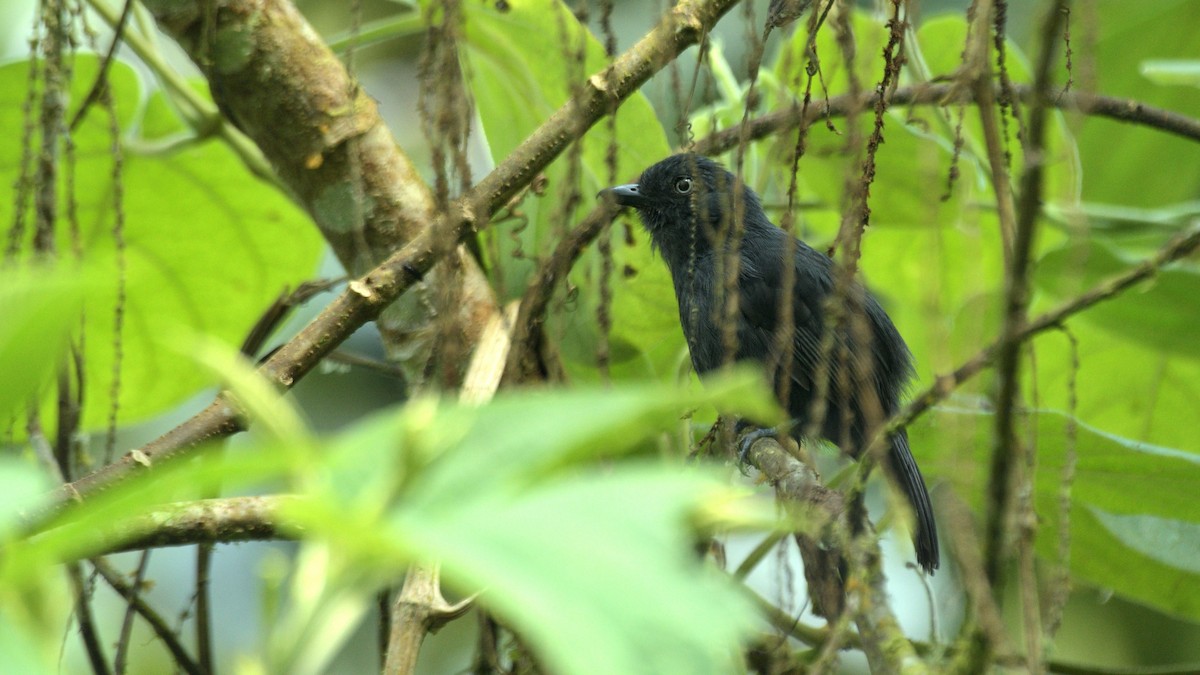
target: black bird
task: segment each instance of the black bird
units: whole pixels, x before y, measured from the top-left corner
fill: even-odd
[[[736,248],[738,257],[735,361],[751,360],[767,365],[780,361],[778,318],[786,292],[783,287],[788,234],[770,223],[756,194],[714,161],[694,154],[679,154],[646,168],[638,183],[604,189],[600,195],[636,209],[671,274],[694,369],[701,375],[726,363],[721,315],[725,312],[723,272],[735,238],[730,233],[742,230]],[[845,297],[857,298],[863,320],[837,321],[832,349],[822,346],[826,328],[827,300],[834,290],[834,264],[828,256],[798,240],[792,241],[793,264],[791,363],[774,369],[775,392],[788,391],[787,401],[780,400],[792,418],[795,434],[810,428],[818,372],[828,373],[825,413],[815,430],[856,458],[862,453],[876,425],[898,410],[900,395],[913,371],[910,351],[887,314],[871,295],[856,284]],[[883,464],[886,473],[904,492],[916,516],[914,543],[919,564],[929,574],[939,566],[936,526],[926,486],[911,453],[905,430],[890,436],[890,449]],[[830,353],[824,371],[818,371],[823,351]],[[730,227],[734,216],[741,219],[740,228]],[[864,377],[860,385],[841,386]]]

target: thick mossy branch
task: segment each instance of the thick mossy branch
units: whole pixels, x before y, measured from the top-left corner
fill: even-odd
[[[146,2],[159,25],[179,43],[205,75],[215,101],[223,116],[253,140],[274,168],[282,184],[313,219],[347,271],[360,276],[420,234],[437,215],[434,197],[379,115],[375,102],[362,88],[289,0],[225,0],[213,4],[177,1]],[[437,332],[430,327],[435,319],[429,305],[411,297],[386,310],[376,319],[389,354],[405,365],[409,381],[419,381]],[[460,247],[451,262],[463,272],[453,275],[446,265],[435,266],[424,281],[432,289],[451,282],[459,285],[460,307],[437,320],[452,320],[468,342],[473,342],[485,323],[497,310],[491,287],[476,261]]]

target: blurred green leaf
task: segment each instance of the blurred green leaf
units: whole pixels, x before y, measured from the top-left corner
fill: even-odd
[[[1184,265],[1174,265],[1158,271],[1151,280],[1085,311],[1073,320],[1090,322],[1124,338],[1141,342],[1151,349],[1164,353],[1200,358],[1200,341],[1197,337],[1197,300],[1200,296],[1200,271]],[[1128,259],[1113,248],[1094,238],[1048,252],[1039,262],[1035,279],[1038,285],[1058,303],[1072,298],[1103,280],[1127,271],[1136,266],[1140,259]]]
[[[14,527],[19,526],[22,511],[39,502],[41,496],[51,488],[44,472],[29,460],[10,457],[0,457],[0,542],[4,539]]]
[[[78,269],[64,269],[61,263],[59,267],[39,266],[6,267],[0,270],[0,354],[0,373],[4,373],[4,384],[0,388],[0,423],[12,423],[23,429],[18,419],[19,413],[44,395],[58,365],[65,362],[70,336],[80,325],[82,300],[86,284]]]
[[[452,428],[468,430],[460,437],[446,438],[461,450],[441,458],[413,486],[408,498],[432,506],[440,500],[456,500],[461,490],[472,484],[479,491],[490,485],[505,489],[511,483],[522,484],[544,473],[561,469],[562,464],[590,457],[613,457],[635,447],[651,433],[672,428],[686,411],[702,405],[713,405],[723,412],[742,415],[768,425],[782,421],[777,406],[758,373],[743,370],[734,377],[714,377],[707,380],[702,390],[659,385],[632,384],[609,390],[533,391],[514,396],[501,396],[481,409],[459,408],[448,412]]]
[[[1200,60],[1192,59],[1188,60],[1154,60],[1144,61],[1140,66],[1140,72],[1148,79],[1156,84],[1163,85],[1184,85],[1196,87],[1200,87]]]
[[[55,650],[51,647],[55,642],[51,635],[51,627],[47,625],[37,626],[29,626],[31,617],[27,616],[19,617],[14,615],[20,603],[0,603],[0,671],[8,673],[27,673],[34,674],[60,672],[55,666]],[[0,592],[0,597],[8,594]],[[61,635],[61,626],[57,631]]]
[[[351,559],[355,579],[374,570],[381,581],[412,559],[440,561],[447,581],[466,593],[484,590],[482,600],[526,636],[555,671],[569,673],[729,672],[737,641],[751,625],[752,610],[742,596],[722,578],[705,570],[691,551],[691,522],[717,514],[737,493],[702,469],[631,463],[599,468],[593,460],[622,453],[675,426],[685,411],[702,403],[769,422],[780,419],[767,389],[756,374],[716,378],[702,390],[660,385],[506,393],[482,408],[417,400],[398,414],[378,416],[341,439],[328,454],[335,477],[294,513],[310,535],[330,540],[332,549]]]
[[[1139,67],[1148,60],[1172,59],[1195,54],[1195,36],[1179,27],[1200,23],[1200,5],[1192,0],[1162,0],[1152,3],[1132,3],[1121,0],[1103,0],[1096,4],[1097,38],[1087,72],[1093,79],[1086,85],[1088,89],[1192,115],[1200,108],[1200,87],[1149,87]],[[1078,136],[1080,154],[1084,169],[1083,198],[1087,201],[1121,203],[1127,206],[1156,207],[1197,198],[1195,186],[1200,183],[1200,146],[1150,128],[1092,117],[1081,120]]]
[[[267,625],[269,629],[267,656],[259,673],[288,673],[292,675],[319,675],[332,672],[331,663],[354,636],[356,629],[360,628],[365,615],[378,607],[378,595],[360,584],[337,583],[346,575],[347,570],[339,568],[340,557],[326,545],[305,542],[296,557],[294,570],[290,577],[290,585],[285,612]]]
[[[175,150],[142,154],[126,146],[121,175],[124,251],[123,272],[114,241],[112,136],[104,109],[96,107],[73,134],[77,158],[73,168],[64,162],[61,171],[74,173],[74,195],[64,195],[57,238],[63,259],[70,258],[73,245],[66,220],[68,197],[75,199],[81,253],[94,275],[85,290],[85,362],[88,369],[84,429],[104,427],[111,403],[114,361],[120,357],[120,420],[127,423],[164,411],[214,380],[192,360],[162,346],[161,330],[175,325],[236,345],[283,288],[298,284],[313,272],[322,248],[321,239],[304,214],[276,189],[250,176],[233,153],[215,141],[196,142]],[[0,67],[0,127],[20,130],[28,62],[17,62]],[[122,130],[130,127],[141,96],[135,71],[118,61],[109,71],[108,85]],[[22,168],[21,133],[0,138],[0,183],[15,184]],[[68,118],[96,75],[97,58],[82,54],[76,58]],[[167,110],[158,93],[149,99],[156,133],[165,134],[169,129]],[[124,321],[119,348],[115,342],[114,327],[121,274],[125,279],[123,304]],[[13,200],[0,201],[0,222],[13,221]],[[179,133],[185,128],[175,119]]]
[[[300,410],[284,396],[278,385],[268,380],[247,357],[231,346],[203,335],[191,335],[179,330],[166,345],[189,356],[219,378],[228,392],[223,394],[232,398],[255,427],[262,430],[277,443],[285,445],[302,445],[311,442],[309,428]]]
[[[675,427],[683,414],[705,404],[769,424],[780,422],[782,416],[759,374],[742,370],[726,376],[713,376],[703,388],[658,384],[626,384],[612,389],[534,390],[504,393],[484,406],[472,406],[426,398],[412,399],[397,413],[376,414],[331,441],[325,454],[328,470],[323,486],[341,506],[377,513],[401,489],[406,503],[435,509],[444,502],[453,503],[465,488],[476,494],[491,490],[503,491],[557,474],[572,464],[595,457],[615,457],[643,445],[648,435]]]
[[[753,609],[729,581],[704,568],[690,549],[686,526],[690,514],[707,499],[718,498],[727,490],[719,479],[698,473],[665,471],[662,467],[636,467],[625,464],[603,472],[592,471],[500,496],[490,492],[486,498],[460,493],[457,508],[432,512],[405,509],[398,512],[391,524],[424,552],[442,559],[446,575],[463,591],[484,589],[483,601],[508,620],[538,648],[553,671],[567,673],[728,673],[738,661],[736,646],[753,625]]]

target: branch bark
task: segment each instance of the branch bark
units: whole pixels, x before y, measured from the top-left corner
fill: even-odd
[[[349,274],[362,275],[416,237],[437,215],[433,195],[380,117],[374,100],[367,94],[289,0],[223,0],[210,4],[184,0],[154,0],[145,3],[162,29],[172,36],[204,74],[220,112],[258,146],[292,197],[308,212]],[[452,259],[431,268],[414,293],[382,310],[375,319],[390,357],[404,366],[408,382],[419,382],[435,339],[434,314],[432,303],[419,301],[423,290],[458,283],[459,310],[450,319],[470,344],[497,309],[490,285],[476,261],[460,246],[451,252]],[[452,274],[451,266],[460,267],[462,274]]]
[[[472,596],[452,605],[443,598],[440,587],[440,572],[438,563],[412,564],[391,609],[389,635],[384,668],[385,675],[405,675],[415,672],[421,645],[426,635],[436,631],[446,623],[462,616],[474,605]],[[463,403],[479,405],[490,401],[499,387],[511,342],[512,323],[515,316],[515,306],[510,306],[502,316],[497,316],[485,329],[467,370],[460,397]]]
[[[290,540],[295,534],[281,527],[279,515],[280,510],[296,498],[285,495],[269,496],[237,497],[199,500],[164,506],[143,516],[115,524],[108,538],[106,550],[94,553],[93,560],[101,556],[120,552],[206,543],[210,544],[268,540]]]
[[[805,572],[813,602],[842,604],[849,616],[840,616],[823,638],[833,650],[842,647],[841,641],[849,639],[848,621],[853,620],[858,629],[858,639],[853,642],[863,649],[874,672],[924,672],[924,665],[911,643],[903,633],[889,603],[877,539],[871,536],[851,538],[835,536],[850,531],[841,493],[825,488],[814,471],[787,453],[774,438],[764,437],[755,441],[747,451],[747,460],[762,472],[774,487],[779,500],[803,508],[816,527],[833,538],[832,564],[819,564],[813,572],[820,572],[815,590],[809,567],[814,558],[805,555]],[[840,558],[846,560],[850,577],[847,583],[837,577]],[[813,540],[814,549],[821,544]]]

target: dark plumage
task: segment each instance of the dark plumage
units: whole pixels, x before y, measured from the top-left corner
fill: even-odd
[[[721,319],[724,309],[719,271],[727,267],[720,261],[729,244],[714,245],[714,241],[729,241],[730,221],[735,213],[741,216],[743,231],[739,247],[738,304],[734,361],[751,360],[767,364],[778,363],[778,317],[784,296],[784,258],[788,235],[769,221],[756,194],[745,186],[736,186],[735,177],[710,159],[681,153],[646,169],[638,183],[611,188],[601,193],[621,204],[635,208],[670,270],[678,301],[681,321],[695,370],[702,375],[725,363]],[[825,413],[818,428],[819,435],[857,457],[870,439],[868,423],[877,423],[898,411],[900,395],[912,372],[911,354],[889,317],[871,295],[856,285],[850,296],[859,298],[864,322],[840,321],[827,371],[829,376]],[[809,428],[825,326],[826,302],[835,285],[831,258],[796,239],[794,249],[792,364],[773,374],[777,392],[788,390],[787,402],[781,401],[795,422],[796,434]],[[919,564],[931,574],[939,565],[935,522],[926,487],[910,451],[905,431],[892,436],[884,468],[908,498],[916,516],[914,543]],[[857,376],[866,379],[845,396],[839,381],[853,382]],[[855,365],[846,373],[838,373],[848,365]]]

